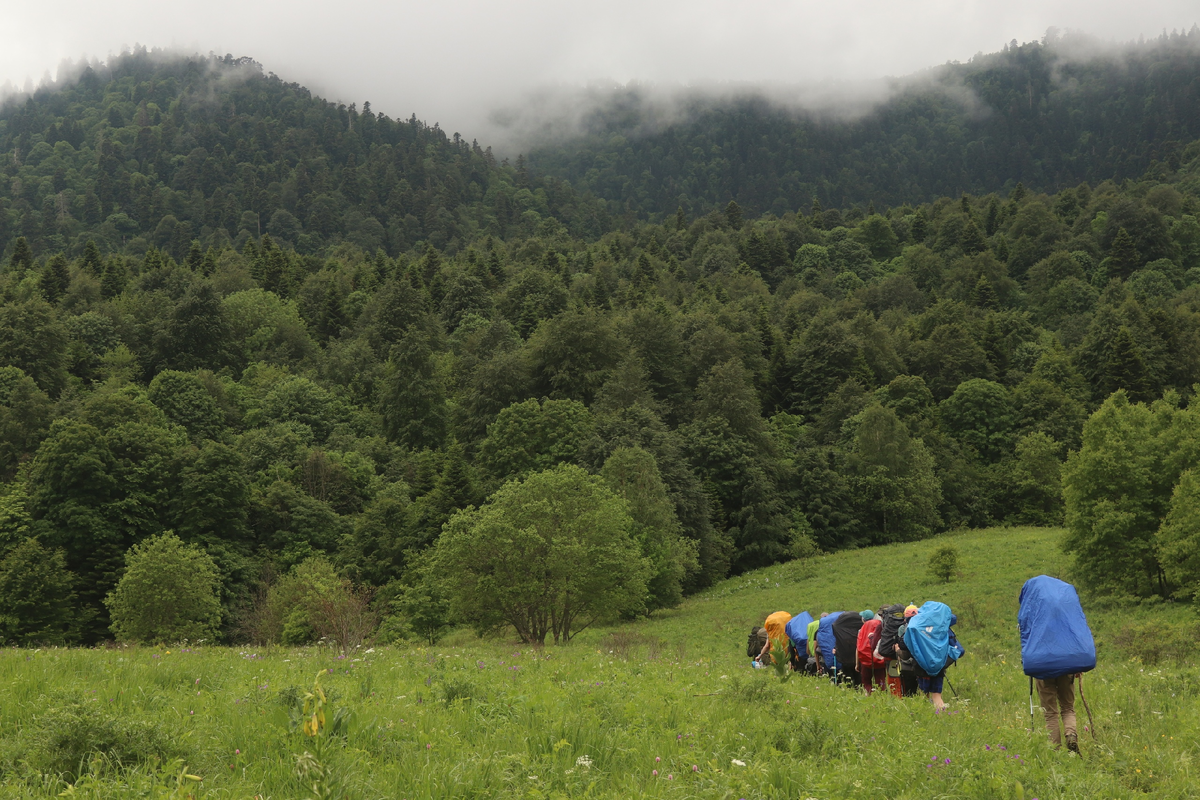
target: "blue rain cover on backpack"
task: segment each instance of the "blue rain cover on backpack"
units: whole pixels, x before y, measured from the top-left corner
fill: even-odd
[[[1023,668],[1026,675],[1045,680],[1091,670],[1096,666],[1095,643],[1075,589],[1072,585],[1045,575],[1028,579],[1021,590],[1018,623],[1020,631]]]
[[[835,657],[833,651],[836,645],[832,625],[843,612],[839,611],[830,613],[825,617],[821,618],[816,634],[816,646],[823,660],[826,665],[833,665]]]
[[[949,654],[950,642],[950,628],[953,623],[953,616],[950,608],[946,604],[936,601],[927,601],[909,621],[905,636],[905,645],[923,671],[930,675],[937,675],[945,668]]]
[[[802,611],[791,619],[784,628],[789,638],[798,651],[804,653],[806,649],[807,633],[807,627],[813,620],[812,616],[806,611]]]

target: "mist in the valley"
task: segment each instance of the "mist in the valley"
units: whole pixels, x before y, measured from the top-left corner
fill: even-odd
[[[332,4],[301,0],[248,3],[219,0],[188,6],[137,0],[100,4],[65,0],[57,4],[3,4],[0,19],[7,43],[0,51],[0,84],[18,93],[72,74],[85,58],[102,60],[136,44],[182,53],[212,53],[254,57],[266,69],[334,101],[370,103],[375,111],[399,118],[416,117],[509,152],[552,136],[574,132],[596,106],[634,96],[641,105],[643,125],[659,125],[678,117],[697,96],[723,98],[754,92],[779,105],[819,114],[847,116],[864,112],[893,93],[929,83],[954,93],[934,66],[1000,50],[1007,42],[1041,40],[1049,27],[1087,31],[1088,37],[1069,37],[1062,47],[1065,58],[1119,53],[1118,43],[1192,26],[1200,17],[1193,0],[1153,0],[1136,4],[1111,0],[1015,0],[1005,3],[958,0],[915,0],[905,3],[866,0],[852,5],[776,0],[745,4],[701,0],[636,3],[627,0],[581,3],[523,0],[512,3],[376,3]]]

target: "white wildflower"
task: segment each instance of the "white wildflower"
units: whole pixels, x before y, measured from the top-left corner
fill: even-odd
[[[735,766],[742,767],[746,766],[745,762],[738,759],[732,759],[731,763]]]

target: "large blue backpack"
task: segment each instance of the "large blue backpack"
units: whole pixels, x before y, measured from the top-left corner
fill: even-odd
[[[820,652],[822,659],[827,667],[832,667],[836,661],[833,652],[836,646],[833,630],[833,624],[841,614],[846,612],[837,611],[830,613],[821,619],[816,634],[816,648]]]
[[[949,606],[937,601],[927,601],[908,622],[904,638],[905,646],[922,670],[929,675],[939,675],[949,662],[956,660],[962,656],[964,650],[954,637],[950,627],[957,621]]]
[[[1072,585],[1046,575],[1042,575],[1028,580],[1020,591],[1018,623],[1020,631],[1023,669],[1025,674],[1037,679],[1046,680],[1091,670],[1096,666],[1096,653],[1094,640],[1075,589]]]
[[[791,641],[799,653],[806,653],[808,633],[807,632],[807,627],[813,620],[812,616],[806,611],[804,611],[791,618],[785,627],[786,634]]]

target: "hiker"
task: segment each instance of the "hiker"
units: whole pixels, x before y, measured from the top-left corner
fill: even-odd
[[[827,617],[827,612],[821,614],[818,618],[809,623],[807,630],[807,647],[809,654],[809,663],[811,672],[820,677],[824,672],[824,666],[819,649],[817,647],[816,637],[821,618]]]
[[[879,662],[883,663],[887,680],[887,685],[892,694],[899,698],[903,696],[900,662],[895,649],[899,629],[905,622],[905,603],[882,606],[877,613],[881,626],[873,655]]]
[[[834,623],[846,612],[836,611],[834,612],[825,612],[821,616],[815,637],[817,649],[826,674],[830,680],[836,683],[839,677],[839,665],[835,652],[836,645],[833,628]]]
[[[809,653],[808,648],[808,630],[813,619],[807,611],[802,611],[794,617],[786,624],[785,628],[789,642],[789,658],[793,671],[804,673],[808,672]]]
[[[864,621],[858,612],[842,612],[831,626],[834,639],[834,654],[838,664],[839,683],[849,682],[855,689],[861,685],[861,677],[858,668],[858,637]]]
[[[786,626],[791,619],[791,614],[785,611],[777,611],[768,616],[764,623],[767,637],[756,660],[761,664],[774,663],[767,660],[774,642],[778,648],[786,653],[788,640]]]
[[[918,609],[915,605],[910,604],[904,610],[904,622],[897,631],[894,649],[899,666],[902,691],[902,697],[910,697],[915,695],[918,689],[918,681],[916,671],[916,662],[904,644],[904,640],[908,621],[917,613]]]
[[[936,711],[940,712],[947,707],[942,694],[946,668],[960,658],[966,650],[957,642],[952,629],[957,619],[947,604],[936,601],[927,601],[911,618],[907,624],[904,638],[906,646],[915,661],[919,688],[929,697]]]
[[[1022,588],[1019,598],[1018,626],[1020,630],[1023,672],[1030,677],[1030,702],[1031,726],[1033,722],[1032,695],[1035,681],[1050,740],[1057,750],[1065,737],[1069,752],[1079,753],[1074,702],[1074,680],[1079,679],[1082,698],[1082,673],[1096,667],[1095,643],[1076,591],[1072,585],[1042,574],[1027,581]]]
[[[747,657],[751,659],[752,667],[759,668],[763,666],[758,659],[764,645],[768,640],[766,630],[760,626],[754,626],[748,638],[747,645]]]
[[[873,684],[886,691],[886,660],[878,659],[875,654],[882,622],[873,611],[868,609],[859,613],[863,623],[857,636],[856,659],[856,667],[868,697],[873,693]]]

